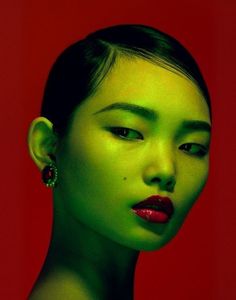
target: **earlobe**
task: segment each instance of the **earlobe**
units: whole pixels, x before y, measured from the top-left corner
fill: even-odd
[[[28,137],[28,141],[29,151],[31,156],[33,160],[41,171],[45,166],[50,164],[54,160],[51,158],[55,156],[57,141],[57,137],[53,130],[53,125],[51,121],[44,117],[38,117],[32,122],[29,130]]]

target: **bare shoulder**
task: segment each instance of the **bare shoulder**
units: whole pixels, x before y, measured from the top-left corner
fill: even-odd
[[[76,278],[76,279],[70,276],[62,276],[57,274],[53,274],[55,275],[44,279],[37,282],[32,291],[29,297],[29,300],[66,300],[64,299],[71,300],[98,300],[98,297],[95,297],[90,290],[81,279]]]

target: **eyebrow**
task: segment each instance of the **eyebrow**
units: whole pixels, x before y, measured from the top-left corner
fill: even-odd
[[[134,104],[119,102],[118,102],[107,106],[96,112],[93,114],[96,114],[109,111],[117,110],[121,110],[129,112],[139,116],[143,118],[148,120],[155,121],[157,120],[157,114],[154,110],[147,108]]]
[[[184,120],[182,124],[182,128],[188,131],[202,131],[211,132],[211,126],[208,122],[197,120]]]
[[[116,110],[120,110],[127,111],[134,114],[142,117],[147,120],[156,121],[158,116],[156,111],[155,110],[134,104],[122,102],[118,102],[107,106],[94,113],[94,115],[104,112]],[[211,127],[209,123],[205,121],[197,120],[184,120],[181,127],[185,130],[188,131],[202,131],[211,132]]]

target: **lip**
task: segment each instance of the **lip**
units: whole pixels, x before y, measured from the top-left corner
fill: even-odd
[[[167,223],[170,219],[174,212],[174,207],[172,202],[170,198],[161,196],[159,195],[153,195],[142,201],[133,206],[132,209],[136,215],[137,215],[148,222],[155,223]]]

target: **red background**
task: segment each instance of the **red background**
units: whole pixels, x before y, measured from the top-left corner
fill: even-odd
[[[1,240],[0,253],[0,299],[12,300],[25,299],[42,263],[50,236],[51,214],[51,193],[40,183],[40,175],[28,156],[26,144],[28,126],[31,120],[38,115],[44,85],[48,71],[55,58],[65,47],[86,34],[101,27],[119,23],[142,23],[154,26],[176,37],[191,51],[199,63],[207,81],[212,95],[214,129],[211,153],[211,172],[208,184],[203,194],[195,206],[180,233],[169,245],[157,252],[142,253],[137,267],[135,287],[135,300],[158,299],[167,300],[222,299],[236,299],[235,275],[236,261],[236,227],[235,166],[235,98],[236,94],[235,69],[235,5],[228,0],[209,1],[205,0],[151,1],[146,0],[92,1],[86,3],[76,0],[58,1],[40,0],[42,1],[16,0],[0,3],[1,63],[0,81],[1,125],[0,139],[1,177],[0,236]]]

